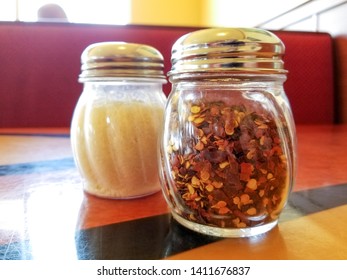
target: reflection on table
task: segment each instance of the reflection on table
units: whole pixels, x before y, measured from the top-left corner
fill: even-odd
[[[80,177],[76,169],[72,156],[68,129],[0,129],[0,259],[136,259],[160,259],[164,258],[177,259],[347,259],[347,218],[347,159],[347,126],[339,125],[303,125],[297,127],[298,139],[298,175],[293,192],[276,228],[268,233],[250,238],[239,238],[225,239],[206,236],[191,231],[178,224],[172,219],[161,192],[142,198],[130,200],[110,200],[94,197],[83,192]]]

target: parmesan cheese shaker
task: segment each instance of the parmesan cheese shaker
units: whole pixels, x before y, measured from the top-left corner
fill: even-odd
[[[79,81],[83,83],[83,90],[75,109],[71,125],[71,141],[74,158],[83,181],[83,187],[86,192],[100,197],[120,199],[135,198],[151,194],[160,190],[157,157],[158,137],[162,127],[163,113],[166,98],[162,90],[162,86],[166,81],[163,71],[163,58],[160,52],[151,46],[133,43],[117,42],[104,42],[93,44],[87,47],[82,54],[81,58],[82,66]]]

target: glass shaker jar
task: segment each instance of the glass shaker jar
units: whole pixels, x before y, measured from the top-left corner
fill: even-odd
[[[104,42],[90,45],[84,51],[81,56],[82,70],[78,80],[84,84],[82,93],[75,108],[71,126],[71,141],[74,158],[83,180],[84,189],[87,193],[106,198],[134,198],[160,191],[157,156],[158,136],[161,130],[166,99],[161,87],[166,81],[163,71],[163,58],[159,51],[150,46],[132,43],[116,42]]]
[[[280,39],[268,31],[249,28],[211,28],[197,31],[187,34],[179,39],[172,48],[172,67],[168,75],[173,87],[169,97],[164,119],[164,131],[161,143],[161,178],[164,195],[171,209],[174,219],[188,228],[201,233],[223,237],[247,237],[266,232],[276,226],[279,216],[287,201],[294,182],[296,159],[296,133],[291,109],[283,87],[286,75],[282,59],[285,48]]]

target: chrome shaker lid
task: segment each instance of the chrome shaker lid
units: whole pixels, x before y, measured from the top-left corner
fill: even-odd
[[[161,79],[165,80],[164,69],[164,63],[162,54],[156,49],[148,45],[122,42],[100,42],[88,46],[83,52],[81,56],[81,73],[79,77],[80,82],[120,77],[139,78],[148,78]]]
[[[172,67],[168,74],[169,77],[178,74],[207,73],[257,73],[282,74],[287,72],[284,68],[284,64],[282,58],[285,51],[285,47],[282,41],[274,34],[265,30],[253,28],[211,28],[195,31],[187,34],[178,39],[173,46],[171,59]]]

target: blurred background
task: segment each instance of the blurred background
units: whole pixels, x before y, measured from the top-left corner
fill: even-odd
[[[62,7],[65,12],[68,21],[72,23],[103,24],[111,24],[120,25],[129,24],[152,25],[207,27],[225,26],[230,27],[257,27],[272,30],[281,30],[318,31],[328,32],[333,35],[347,35],[347,0],[290,0],[286,1],[272,0],[167,0],[57,0],[0,0],[0,21],[38,21],[38,11],[44,4],[55,3]]]

